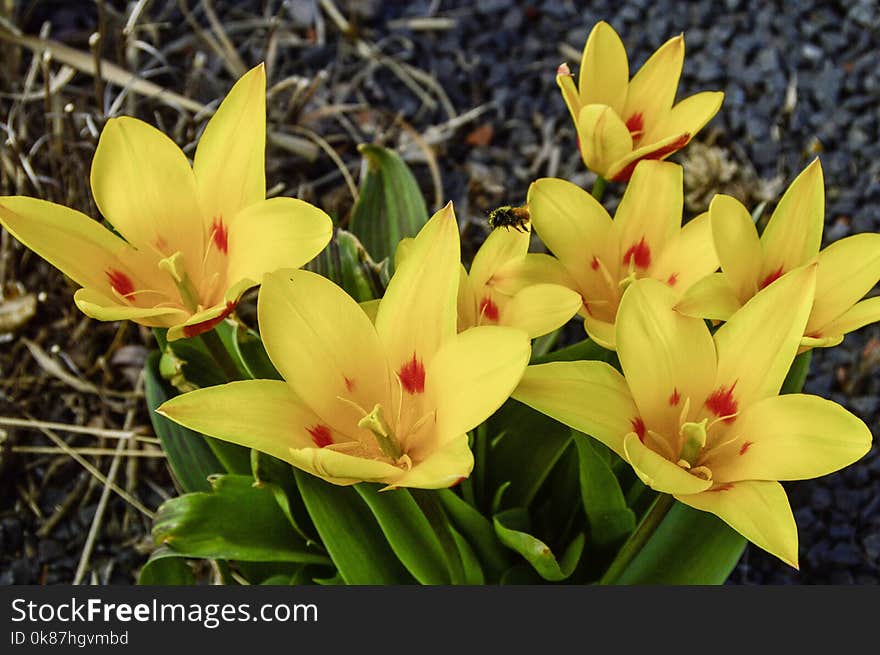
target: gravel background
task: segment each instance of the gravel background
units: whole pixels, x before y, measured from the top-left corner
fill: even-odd
[[[336,2],[336,6],[381,53],[429,73],[443,91],[423,83],[436,106],[428,106],[388,66],[368,64],[315,2],[212,3],[224,24],[255,15],[275,19],[275,29],[301,37],[300,44],[279,50],[269,84],[288,75],[327,77],[308,102],[306,112],[346,102],[385,108],[417,130],[432,145],[443,184],[439,195],[416,142],[374,115],[329,118],[310,126],[325,137],[356,177],[359,158],[354,148],[358,139],[384,138],[407,154],[429,198],[453,199],[472,250],[486,234],[484,211],[501,203],[523,203],[528,185],[534,178],[552,174],[586,185],[591,183],[574,146],[574,131],[555,83],[556,66],[566,59],[575,71],[588,30],[601,18],[611,23],[625,41],[633,72],[662,42],[681,31],[685,34],[686,58],[679,98],[700,90],[725,90],[726,100],[719,114],[685,152],[689,210],[701,212],[716,189],[734,194],[750,206],[774,198],[816,154],[825,170],[827,204],[825,243],[858,232],[880,229],[880,66],[880,13],[875,2],[586,2]],[[842,472],[813,481],[787,484],[799,529],[801,570],[796,571],[750,546],[730,579],[730,584],[876,584],[880,579],[880,458],[876,445],[867,457]],[[46,539],[34,536],[40,523],[31,512],[0,503],[0,583],[69,582],[96,504],[93,498]],[[880,331],[875,325],[848,336],[843,346],[815,353],[807,390],[836,400],[863,418],[878,435]],[[114,496],[92,560],[96,580],[129,584],[148,550],[143,536],[149,522],[128,519],[125,505]],[[278,152],[270,150],[269,181],[344,216],[350,204],[339,170],[323,155],[309,164]],[[16,23],[27,33],[36,34],[43,20],[52,20],[54,37],[84,50],[96,19],[92,3],[38,3]],[[200,42],[179,48],[154,79],[181,92],[200,51],[210,56],[201,64],[220,81],[195,84],[196,95],[207,102],[221,94],[231,79]],[[150,3],[144,22],[156,21],[153,45],[173,44],[186,30],[175,3]],[[232,35],[232,43],[249,66],[266,57],[267,28]],[[153,484],[133,488],[147,506],[154,507],[171,481],[155,466]],[[44,275],[60,290],[58,278],[33,261],[18,274]],[[54,499],[41,499],[47,511],[71,489],[60,485]],[[70,421],[70,406],[40,416]],[[124,7],[108,14],[110,25],[124,23]],[[198,2],[190,7],[198,23],[208,24]],[[426,29],[412,18],[446,19]],[[132,329],[134,347],[150,337]],[[617,191],[612,187],[606,204],[613,208]],[[15,406],[15,390],[7,390],[6,401]],[[145,416],[137,414],[133,425],[147,425]]]

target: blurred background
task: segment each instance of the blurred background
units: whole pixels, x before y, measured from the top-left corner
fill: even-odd
[[[87,182],[91,159],[106,117],[135,114],[169,134],[190,156],[206,120],[239,75],[263,60],[267,65],[269,129],[267,176],[269,195],[292,195],[321,206],[344,227],[352,206],[362,166],[356,146],[364,141],[395,148],[413,168],[431,212],[452,199],[461,224],[466,260],[488,234],[485,212],[502,204],[522,204],[532,179],[557,175],[585,186],[593,183],[575,147],[574,130],[555,83],[556,67],[565,60],[576,70],[587,34],[596,20],[608,20],[622,37],[634,72],[654,49],[679,32],[685,34],[686,56],[679,98],[701,90],[724,90],[727,98],[719,114],[675,160],[685,165],[687,216],[705,211],[714,192],[730,193],[752,208],[766,201],[765,214],[795,175],[817,155],[825,171],[827,210],[823,245],[852,233],[880,230],[880,10],[873,0],[846,2],[673,1],[573,2],[310,0],[220,2],[213,0],[0,2],[0,195],[26,194],[62,203],[98,217]],[[144,406],[141,369],[146,354],[155,344],[150,331],[130,323],[99,323],[79,314],[72,302],[73,284],[0,229],[0,584],[98,583],[132,584],[151,550],[150,517],[163,500],[176,494]],[[841,472],[814,481],[786,484],[800,532],[800,572],[749,545],[729,584],[875,584],[880,582],[880,457],[876,444],[868,456]],[[840,402],[878,431],[880,328],[871,326],[849,336],[838,348],[815,352],[806,390]],[[254,325],[253,293],[240,306],[241,319]],[[621,190],[611,184],[605,205],[612,211]]]

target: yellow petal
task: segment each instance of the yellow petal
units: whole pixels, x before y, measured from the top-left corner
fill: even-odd
[[[229,220],[243,208],[265,199],[266,78],[264,65],[260,64],[241,77],[232,88],[208,123],[198,143],[193,166],[198,187],[200,201],[206,220],[223,219]]]
[[[590,338],[599,345],[610,350],[617,350],[615,323],[613,323],[598,319],[587,314],[583,317],[585,330]]]
[[[822,327],[821,333],[828,336],[839,337],[864,326],[875,322],[880,321],[880,297],[874,297],[859,302],[835,320]]]
[[[169,327],[182,324],[190,314],[182,309],[172,308],[165,306],[149,306],[143,307],[123,304],[116,298],[91,288],[78,289],[74,296],[75,305],[86,315],[101,321],[133,320],[137,323],[150,327]]]
[[[714,335],[718,356],[718,370],[715,388],[730,390],[735,383],[734,399],[740,410],[761,399],[778,394],[796,353],[812,303],[815,284],[815,264],[791,271],[756,295],[729,319]]]
[[[816,294],[814,306],[806,330],[808,335],[818,332],[826,333],[825,326],[840,317],[861,299],[875,286],[880,278],[880,233],[862,233],[845,238],[833,243],[819,253],[816,280]]]
[[[742,305],[758,291],[759,278],[763,263],[762,249],[757,230],[750,214],[740,202],[732,197],[720,194],[714,197],[710,205],[709,212],[715,248],[724,274]]]
[[[395,270],[399,269],[408,255],[411,253],[414,242],[414,237],[405,237],[399,241],[395,250],[394,261],[394,266]]]
[[[619,260],[625,270],[647,271],[657,260],[668,241],[680,230],[683,208],[682,168],[677,164],[655,161],[642,161],[636,167],[615,214],[614,223],[619,242]]]
[[[478,324],[477,303],[476,291],[471,284],[469,277],[464,265],[460,266],[460,278],[457,299],[457,330],[461,332]],[[378,300],[376,309],[378,310]]]
[[[664,435],[677,434],[683,403],[689,399],[693,402],[700,402],[715,379],[715,348],[710,334],[702,320],[682,315],[673,309],[677,299],[675,293],[664,284],[652,279],[643,279],[632,283],[623,296],[618,313],[616,328],[617,351],[623,371],[647,428]]]
[[[332,432],[311,409],[298,399],[285,382],[272,380],[246,380],[200,389],[174,397],[157,408],[157,412],[184,426],[203,434],[264,452],[286,461],[290,461],[289,448],[315,448],[333,438]]]
[[[568,181],[555,178],[542,178],[531,184],[528,194],[528,201],[532,225],[542,241],[577,283],[582,294],[589,298],[602,298],[609,294],[608,284],[598,266],[594,269],[590,262],[601,260],[613,279],[617,279],[617,247],[612,242],[612,220],[600,203],[584,190]]]
[[[712,232],[708,214],[704,213],[691,220],[676,234],[670,239],[660,253],[655,264],[651,267],[651,277],[665,283],[676,292],[679,296],[696,283],[717,270],[719,263],[712,240]]]
[[[630,180],[636,166],[642,161],[649,161],[662,160],[679,150],[689,143],[692,135],[685,133],[672,134],[659,140],[642,145],[628,153],[609,167],[606,177],[612,181],[623,182]]]
[[[762,280],[778,271],[787,272],[810,261],[819,251],[824,223],[824,182],[822,168],[817,158],[791,183],[776,207],[761,237],[761,243],[765,257]]]
[[[690,495],[676,495],[677,500],[692,507],[716,515],[751,542],[797,569],[798,563],[798,542],[797,527],[785,492],[779,482],[767,481],[745,481],[719,485],[707,492]]]
[[[358,304],[368,317],[371,322],[375,322],[376,315],[378,311],[379,302],[378,298],[373,300],[363,301]]]
[[[579,113],[582,106],[580,100],[578,91],[575,85],[571,71],[567,64],[563,63],[558,67],[557,72],[556,80],[562,94],[565,103],[569,111],[573,121],[576,126]]]
[[[81,286],[95,288],[110,294],[110,286],[107,276],[107,269],[118,269],[122,261],[132,255],[134,251],[127,243],[89,217],[75,210],[47,201],[21,196],[0,198],[0,223],[17,239]]]
[[[425,367],[444,341],[457,333],[457,298],[460,275],[460,244],[457,220],[450,203],[431,218],[416,236],[406,257],[394,274],[380,303],[375,323],[376,329],[383,344],[393,371],[400,371],[405,364],[414,358]]]
[[[264,274],[282,268],[298,268],[312,259],[326,246],[332,235],[332,222],[329,216],[315,206],[297,199],[280,197],[254,203],[240,212],[230,221],[228,237],[228,267],[227,282],[232,284],[244,279],[249,279],[255,284],[260,283]]]
[[[474,458],[468,444],[468,438],[466,434],[460,434],[434,449],[422,460],[417,462],[410,470],[403,473],[393,482],[389,484],[389,488],[405,487],[430,489],[445,488],[453,485],[468,477],[472,471],[474,464]]]
[[[716,482],[747,480],[797,480],[814,478],[834,472],[856,461],[868,452],[871,446],[872,434],[864,422],[834,402],[815,396],[800,394],[790,394],[767,398],[745,409],[737,419],[735,429],[739,437],[713,450],[703,464],[711,469]]]
[[[437,432],[442,438],[467,432],[489,417],[509,396],[518,383],[528,362],[531,350],[527,334],[519,329],[494,326],[482,326],[467,330],[446,341],[426,368],[425,393],[437,410]]]
[[[582,300],[580,294],[570,289],[554,284],[537,284],[523,288],[501,309],[500,324],[522,329],[532,338],[544,335],[562,326],[578,312],[582,305]]]
[[[475,255],[470,268],[469,276],[474,288],[479,289],[491,281],[497,271],[509,262],[523,258],[527,254],[531,234],[530,230],[523,231],[501,228],[492,230]]]
[[[578,91],[581,105],[599,104],[611,107],[617,114],[621,114],[626,100],[629,77],[629,68],[626,50],[617,32],[606,21],[600,21],[592,29],[584,48],[579,71]]]
[[[328,448],[291,448],[284,459],[294,466],[334,484],[341,485],[349,485],[364,481],[391,484],[397,481],[404,472],[402,469],[383,461],[365,458]]]
[[[560,261],[553,257],[544,253],[527,253],[524,257],[509,262],[498,270],[491,280],[492,288],[505,295],[513,295],[524,288],[536,284],[554,284],[564,286],[573,290],[579,289],[577,283],[567,271]]]
[[[690,287],[685,293],[675,307],[677,311],[688,316],[723,321],[728,320],[741,306],[740,302],[730,285],[726,276],[722,273],[715,273],[705,277]]]
[[[363,415],[341,397],[352,401],[368,412],[378,403],[391,408],[391,379],[381,345],[371,322],[359,305],[339,287],[325,278],[305,270],[283,270],[266,274],[258,299],[258,319],[264,344],[272,362],[297,395],[331,427],[343,433],[357,434],[356,423]]]
[[[650,132],[656,123],[666,115],[671,109],[676,95],[684,57],[684,38],[680,35],[670,39],[657,50],[634,75],[630,83],[623,118],[629,122],[634,115],[641,114],[644,133]]]
[[[633,430],[634,422],[639,415],[626,381],[620,373],[605,362],[591,361],[576,361],[572,362],[558,362],[529,366],[511,397],[568,426],[592,436],[609,447],[620,456],[624,455],[623,440],[625,435]]]
[[[157,129],[134,117],[110,118],[102,131],[91,169],[91,185],[97,206],[106,219],[134,246],[146,250],[158,250],[167,256],[175,252],[202,253],[206,234],[198,200],[194,174],[186,157],[174,142]],[[199,279],[201,271],[196,269],[200,261],[187,261],[190,278]]]
[[[240,292],[234,296],[234,300],[224,301],[187,316],[185,321],[171,325],[166,336],[168,341],[172,341],[182,338],[190,338],[199,335],[212,329],[227,317],[234,311]],[[240,291],[246,290],[244,286]]]
[[[641,143],[647,144],[661,140],[671,135],[687,134],[691,137],[695,136],[717,113],[721,107],[724,97],[724,92],[701,92],[686,98],[674,105],[669,113],[658,121],[651,131],[644,134]]]
[[[605,177],[609,177],[608,172],[614,163],[631,152],[633,145],[629,129],[612,108],[606,105],[593,104],[582,107],[578,116],[577,129],[581,153],[585,165],[591,170]]]
[[[697,494],[709,488],[712,482],[693,475],[681,467],[658,454],[643,444],[635,433],[631,432],[624,438],[625,459],[629,462],[640,479],[648,486],[655,490],[663,493],[684,494]]]

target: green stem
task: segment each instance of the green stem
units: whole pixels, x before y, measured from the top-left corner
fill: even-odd
[[[598,584],[603,585],[613,585],[630,563],[637,557],[663,520],[676,501],[671,494],[659,494],[646,513],[634,531],[620,549]]]
[[[235,381],[244,379],[234,361],[225,347],[215,328],[200,335],[203,343],[216,363],[229,381]]]
[[[597,201],[601,201],[604,195],[605,190],[607,185],[607,180],[603,177],[598,174],[591,191],[591,194]]]

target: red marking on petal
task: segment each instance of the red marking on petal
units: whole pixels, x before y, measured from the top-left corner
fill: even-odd
[[[449,486],[453,487],[456,486],[462,482],[466,479],[466,476],[461,476],[463,477],[460,477],[454,482]]]
[[[670,406],[677,406],[679,403],[681,398],[680,393],[675,387],[672,394],[669,396],[668,402]]]
[[[319,448],[323,448],[333,443],[332,434],[330,428],[321,424],[319,424],[307,429],[312,438],[313,443]]]
[[[134,285],[130,277],[121,271],[114,269],[107,269],[105,273],[112,288],[119,294],[124,297],[126,297],[134,292]]]
[[[714,492],[719,492],[728,491],[734,488],[734,484],[727,483],[712,488],[707,491]]]
[[[741,456],[745,454],[753,444],[753,442],[749,441],[745,441],[741,447],[739,451],[739,455]]]
[[[779,267],[778,269],[772,272],[763,280],[759,286],[759,290],[762,290],[771,284],[782,276],[783,272],[783,268]]]
[[[572,76],[571,71],[567,63],[563,63],[558,66],[557,71],[557,76],[563,75]]]
[[[596,256],[594,256],[592,260],[590,265],[592,270],[598,270],[600,266],[600,262]]]
[[[499,308],[489,297],[485,297],[480,301],[479,308],[480,314],[488,320],[493,322],[497,322],[499,318]]]
[[[166,240],[160,235],[156,239],[154,242],[155,247],[160,251],[164,252],[168,244]]]
[[[677,273],[673,273],[667,278],[666,282],[669,286],[673,287],[677,283],[678,275]]]
[[[644,121],[642,112],[637,112],[628,118],[625,123],[627,128],[629,131],[634,141],[641,137],[641,134],[644,128]]]
[[[407,361],[398,372],[398,376],[405,391],[410,394],[423,393],[425,388],[425,371],[424,366],[414,353],[411,360]]]
[[[623,259],[623,263],[628,266],[632,262],[638,268],[646,269],[650,266],[651,260],[651,252],[644,236],[639,242],[631,246],[625,253]]]
[[[345,385],[347,389],[349,392],[353,392],[356,386],[355,380],[346,376],[342,376],[344,377]]]
[[[646,430],[644,422],[641,417],[636,417],[631,419],[631,423],[633,430],[637,435],[640,441],[644,444],[645,438],[645,434]]]
[[[193,337],[203,333],[209,331],[232,313],[236,307],[236,303],[232,302],[227,302],[226,307],[221,314],[214,318],[194,324],[184,326],[183,329],[184,336],[189,337]]]
[[[611,179],[616,182],[622,182],[629,181],[637,164],[643,160],[659,160],[673,153],[687,145],[691,137],[689,133],[684,133],[673,142],[652,152],[648,153],[635,161],[631,162],[615,175]]]
[[[717,417],[726,417],[723,422],[732,423],[735,419],[735,415],[738,411],[738,404],[733,394],[737,382],[733,382],[735,383],[729,387],[722,386],[712,392],[705,402],[706,407]]]
[[[583,301],[583,306],[589,316],[594,317],[594,316],[589,306],[589,304],[585,301]]]
[[[214,243],[219,251],[225,254],[228,253],[228,229],[223,222],[222,217],[214,217],[212,224],[212,238]]]

